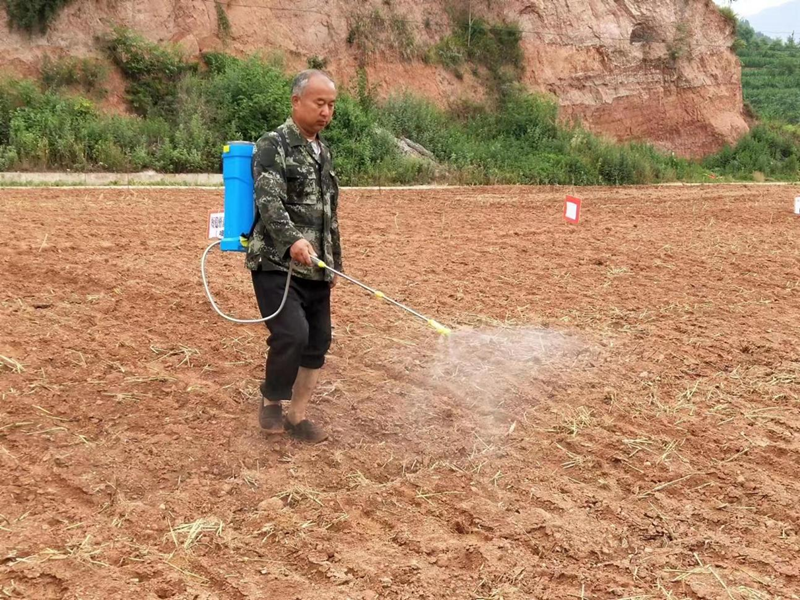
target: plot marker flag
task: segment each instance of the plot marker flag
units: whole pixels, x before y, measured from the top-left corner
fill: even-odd
[[[565,203],[564,218],[567,222],[574,223],[578,223],[580,219],[581,200],[567,195]]]

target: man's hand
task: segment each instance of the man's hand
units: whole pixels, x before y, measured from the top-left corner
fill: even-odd
[[[330,288],[332,289],[332,288],[336,287],[339,278],[338,275],[334,275],[334,277],[330,284]]]
[[[316,255],[316,252],[312,244],[305,239],[300,239],[293,244],[290,248],[290,255],[292,259],[301,264],[308,266],[313,266],[311,255]]]

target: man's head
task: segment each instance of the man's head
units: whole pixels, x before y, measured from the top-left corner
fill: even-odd
[[[337,93],[335,85],[331,78],[322,71],[312,69],[300,72],[294,79],[292,87],[292,118],[305,135],[315,135],[325,128],[330,122],[333,116]]]

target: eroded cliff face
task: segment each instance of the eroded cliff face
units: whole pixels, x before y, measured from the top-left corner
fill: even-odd
[[[619,140],[649,140],[657,146],[685,156],[698,156],[710,153],[737,139],[749,130],[743,112],[740,63],[730,48],[734,38],[733,28],[709,0],[585,0],[579,9],[569,0],[520,4],[518,15],[523,26],[556,33],[523,39],[527,65],[525,80],[529,87],[550,91],[558,97],[563,114],[578,117],[593,131],[605,133]]]
[[[521,27],[524,62],[522,80],[529,89],[552,94],[558,101],[563,119],[578,119],[591,130],[619,140],[645,140],[682,156],[702,156],[733,142],[749,129],[743,111],[739,61],[730,49],[734,36],[732,27],[709,0],[456,0],[459,9],[490,21],[516,23]],[[230,37],[221,39],[215,0],[73,0],[43,37],[16,32],[0,23],[0,68],[28,75],[35,74],[44,55],[100,56],[98,40],[117,25],[127,26],[156,41],[178,42],[191,57],[212,49],[242,54],[281,52],[290,68],[303,68],[311,55],[327,59],[330,71],[345,85],[351,84],[361,64],[382,95],[408,90],[428,97],[441,104],[483,96],[482,84],[467,68],[459,77],[444,67],[423,62],[417,50],[436,43],[453,29],[446,9],[454,7],[454,0],[369,0],[321,2],[308,0],[229,0],[220,2],[230,23]],[[353,28],[378,10],[382,26],[361,33],[362,43],[353,43]]]

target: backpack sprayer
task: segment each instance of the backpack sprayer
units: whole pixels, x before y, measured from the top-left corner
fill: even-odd
[[[293,272],[293,264],[291,260],[281,303],[274,314],[258,319],[240,319],[224,314],[216,304],[210,291],[206,274],[206,261],[210,250],[219,245],[222,251],[246,252],[248,240],[255,218],[254,183],[252,178],[251,163],[255,145],[249,142],[231,142],[224,146],[222,155],[224,190],[224,208],[223,237],[210,244],[203,253],[201,259],[201,275],[206,295],[212,307],[218,315],[229,321],[242,324],[262,323],[274,318],[283,310],[287,299]],[[442,335],[450,336],[451,330],[433,319],[429,318],[357,280],[329,266],[316,256],[312,256],[315,265],[355,284],[373,295],[394,305],[426,323]]]

